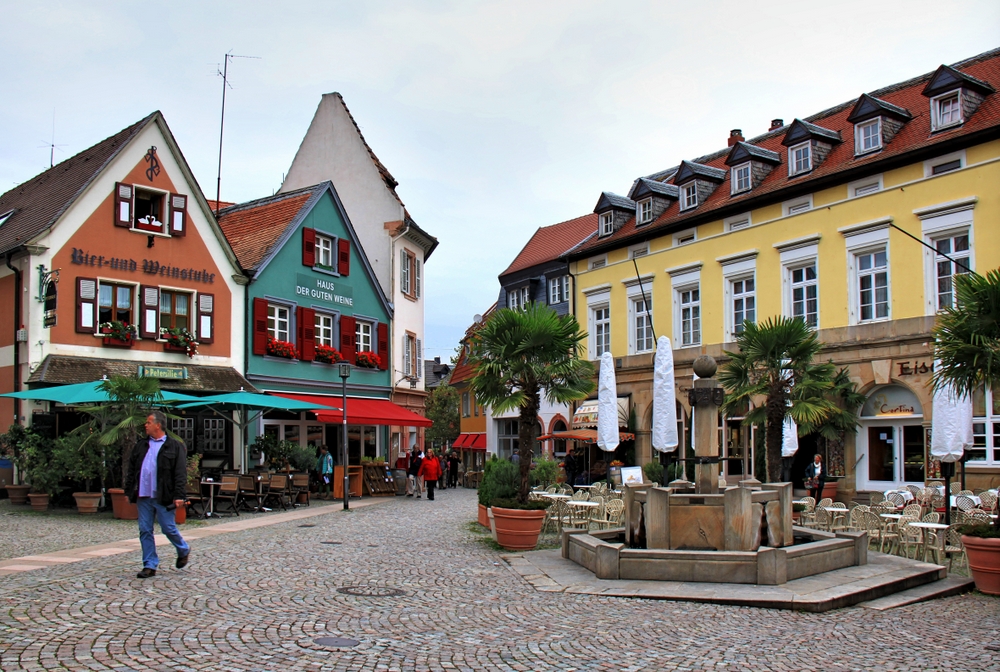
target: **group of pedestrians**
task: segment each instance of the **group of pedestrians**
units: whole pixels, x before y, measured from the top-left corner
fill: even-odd
[[[407,469],[407,497],[421,498],[425,488],[428,500],[433,501],[435,488],[445,489],[449,487],[457,487],[459,460],[457,455],[453,451],[448,455],[441,454],[437,455],[433,449],[423,451],[414,445],[409,453],[403,452],[397,460],[396,468]]]

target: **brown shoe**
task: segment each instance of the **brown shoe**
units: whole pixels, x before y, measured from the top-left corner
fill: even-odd
[[[140,579],[144,579],[152,577],[156,575],[156,570],[149,568],[144,568],[135,576]]]
[[[178,557],[176,561],[175,565],[177,569],[181,569],[185,567],[188,563],[189,558],[190,554],[190,550],[186,555]]]

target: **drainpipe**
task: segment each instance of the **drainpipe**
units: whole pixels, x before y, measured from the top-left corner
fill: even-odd
[[[6,257],[6,266],[13,272],[15,279],[14,302],[14,318],[12,322],[14,334],[13,357],[13,391],[20,391],[20,378],[19,343],[17,339],[17,333],[21,324],[22,298],[22,272],[11,264],[12,253],[8,253]],[[15,423],[21,424],[21,400],[15,398]]]

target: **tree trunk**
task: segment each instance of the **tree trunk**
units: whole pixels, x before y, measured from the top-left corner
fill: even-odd
[[[766,453],[767,481],[774,483],[781,481],[781,452],[783,421],[786,411],[786,403],[785,396],[780,394],[774,394],[767,399],[766,444]]]
[[[519,417],[519,439],[518,443],[520,476],[521,481],[518,496],[518,501],[525,504],[528,500],[528,493],[530,489],[530,474],[534,442],[536,438],[535,433],[540,403],[538,389],[524,391],[529,401],[521,407]]]

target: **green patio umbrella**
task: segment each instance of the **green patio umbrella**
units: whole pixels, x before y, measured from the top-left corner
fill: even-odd
[[[66,405],[98,404],[111,401],[109,395],[99,387],[107,379],[101,379],[93,382],[63,385],[37,389],[1,394],[0,397],[56,402]],[[160,394],[163,402],[169,403],[198,401],[199,397],[162,390]]]
[[[247,463],[246,429],[260,418],[263,413],[269,410],[303,411],[324,410],[340,411],[340,408],[309,403],[272,395],[247,392],[242,387],[239,391],[199,398],[195,401],[176,405],[180,409],[208,407],[221,417],[240,429],[243,440],[242,452],[243,466]],[[236,411],[240,420],[234,420],[229,413]]]

